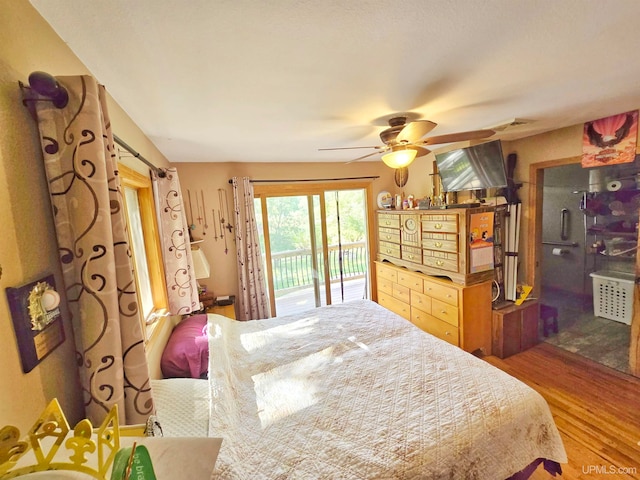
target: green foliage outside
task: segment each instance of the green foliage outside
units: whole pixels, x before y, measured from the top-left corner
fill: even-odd
[[[306,250],[304,259],[273,261],[274,288],[277,290],[294,285],[310,285],[314,276],[310,254],[309,206],[307,196],[268,197],[267,204],[271,252],[274,257],[279,253]],[[366,218],[364,190],[346,190],[325,192],[327,235],[329,247],[337,247],[339,241],[344,246],[343,255],[343,272],[350,276],[365,273],[367,266],[366,253],[364,248],[359,252],[349,250],[346,244],[366,242]],[[317,245],[320,249],[322,233],[319,195],[313,195],[313,210]],[[263,222],[260,201],[256,200],[255,209],[262,251],[264,254]],[[336,253],[331,252],[330,267],[331,278],[339,278],[339,267]],[[318,261],[320,271],[316,274],[323,277],[323,264],[320,253]]]

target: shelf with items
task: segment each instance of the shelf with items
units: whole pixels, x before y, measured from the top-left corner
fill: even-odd
[[[595,271],[605,268],[626,271],[631,267],[628,261],[636,258],[638,230],[638,216],[640,204],[640,190],[634,189],[624,190],[596,192],[585,192],[582,199],[581,208],[585,216],[585,253],[592,257],[591,271]],[[617,261],[621,262],[616,265]]]

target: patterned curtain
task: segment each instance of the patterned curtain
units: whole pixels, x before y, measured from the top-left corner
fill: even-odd
[[[69,91],[69,104],[60,110],[47,101],[36,102],[38,122],[67,297],[72,318],[79,371],[87,417],[95,425],[100,424],[112,406],[117,404],[121,423],[132,424],[144,423],[154,410],[139,310],[121,189],[117,168],[117,161],[103,87],[90,76],[75,76],[56,79]]]
[[[264,319],[270,317],[270,310],[263,269],[263,263],[254,211],[254,196],[252,186],[248,177],[242,177],[242,189],[238,183],[238,177],[232,178],[236,235],[237,260],[239,281],[238,310],[240,320]]]
[[[199,309],[199,300],[197,283],[193,270],[193,263],[191,254],[189,229],[186,218],[183,199],[180,188],[178,174],[176,168],[172,168],[153,173],[154,194],[160,235],[170,312],[175,315],[187,314]]]

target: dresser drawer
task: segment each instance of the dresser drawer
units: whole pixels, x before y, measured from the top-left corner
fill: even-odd
[[[457,235],[451,234],[424,234],[430,236],[426,238],[423,236],[422,246],[423,248],[438,251],[451,252],[458,253],[458,248]]]
[[[458,272],[458,258],[457,254],[442,252],[435,252],[431,250],[423,250],[423,264],[430,267],[453,272]]]
[[[379,252],[384,255],[393,257],[400,258],[400,245],[388,242],[380,241],[379,244]]]
[[[451,287],[425,279],[424,282],[424,293],[431,297],[447,303],[453,306],[458,306],[458,291],[455,287]]]
[[[394,282],[393,287],[393,297],[398,299],[408,304],[410,303],[410,288],[399,284]]]
[[[459,317],[458,308],[454,306],[439,300],[435,298],[432,298],[432,305],[431,314],[435,317],[448,323],[453,326],[458,327],[459,323]]]
[[[382,306],[408,320],[412,319],[411,318],[410,307],[408,303],[403,302],[400,300],[392,296],[382,292],[378,292],[378,303]]]
[[[398,229],[400,228],[400,214],[393,214],[379,213],[378,216],[378,227],[388,227]]]
[[[379,230],[379,240],[382,241],[400,244],[400,230],[380,227]]]
[[[402,245],[401,248],[401,258],[404,260],[419,264],[423,263],[422,262],[422,249],[414,247],[406,246]]]
[[[425,294],[416,291],[412,290],[410,295],[411,299],[411,304],[412,308],[415,307],[426,313],[431,313],[432,298]]]
[[[456,346],[459,346],[459,329],[453,326],[432,316],[429,316],[429,320],[418,326],[429,333],[450,343]]]
[[[410,321],[415,325],[425,331],[428,331],[426,326],[428,322],[432,321],[433,317],[430,316],[429,313],[414,306],[411,306],[411,316]]]
[[[378,290],[386,293],[390,295],[394,294],[393,293],[393,286],[394,282],[386,278],[379,276],[378,275],[377,284]]]
[[[397,268],[388,266],[380,263],[376,263],[376,271],[378,279],[383,278],[392,282],[397,283]]]
[[[423,279],[420,275],[406,271],[399,271],[397,275],[397,283],[406,287],[419,292],[423,292]]]
[[[453,215],[444,215],[440,216],[423,216],[422,223],[422,232],[431,232],[458,233],[458,227],[457,216]]]

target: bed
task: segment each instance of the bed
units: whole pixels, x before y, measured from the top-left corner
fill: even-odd
[[[176,378],[153,381],[158,417],[166,436],[208,436],[224,438],[212,479],[296,479],[409,478],[492,479],[525,478],[541,463],[551,473],[561,473],[560,465],[568,460],[546,401],[530,387],[474,356],[418,329],[405,319],[366,299],[312,310],[304,314],[243,323],[214,314],[207,315],[208,379]]]

